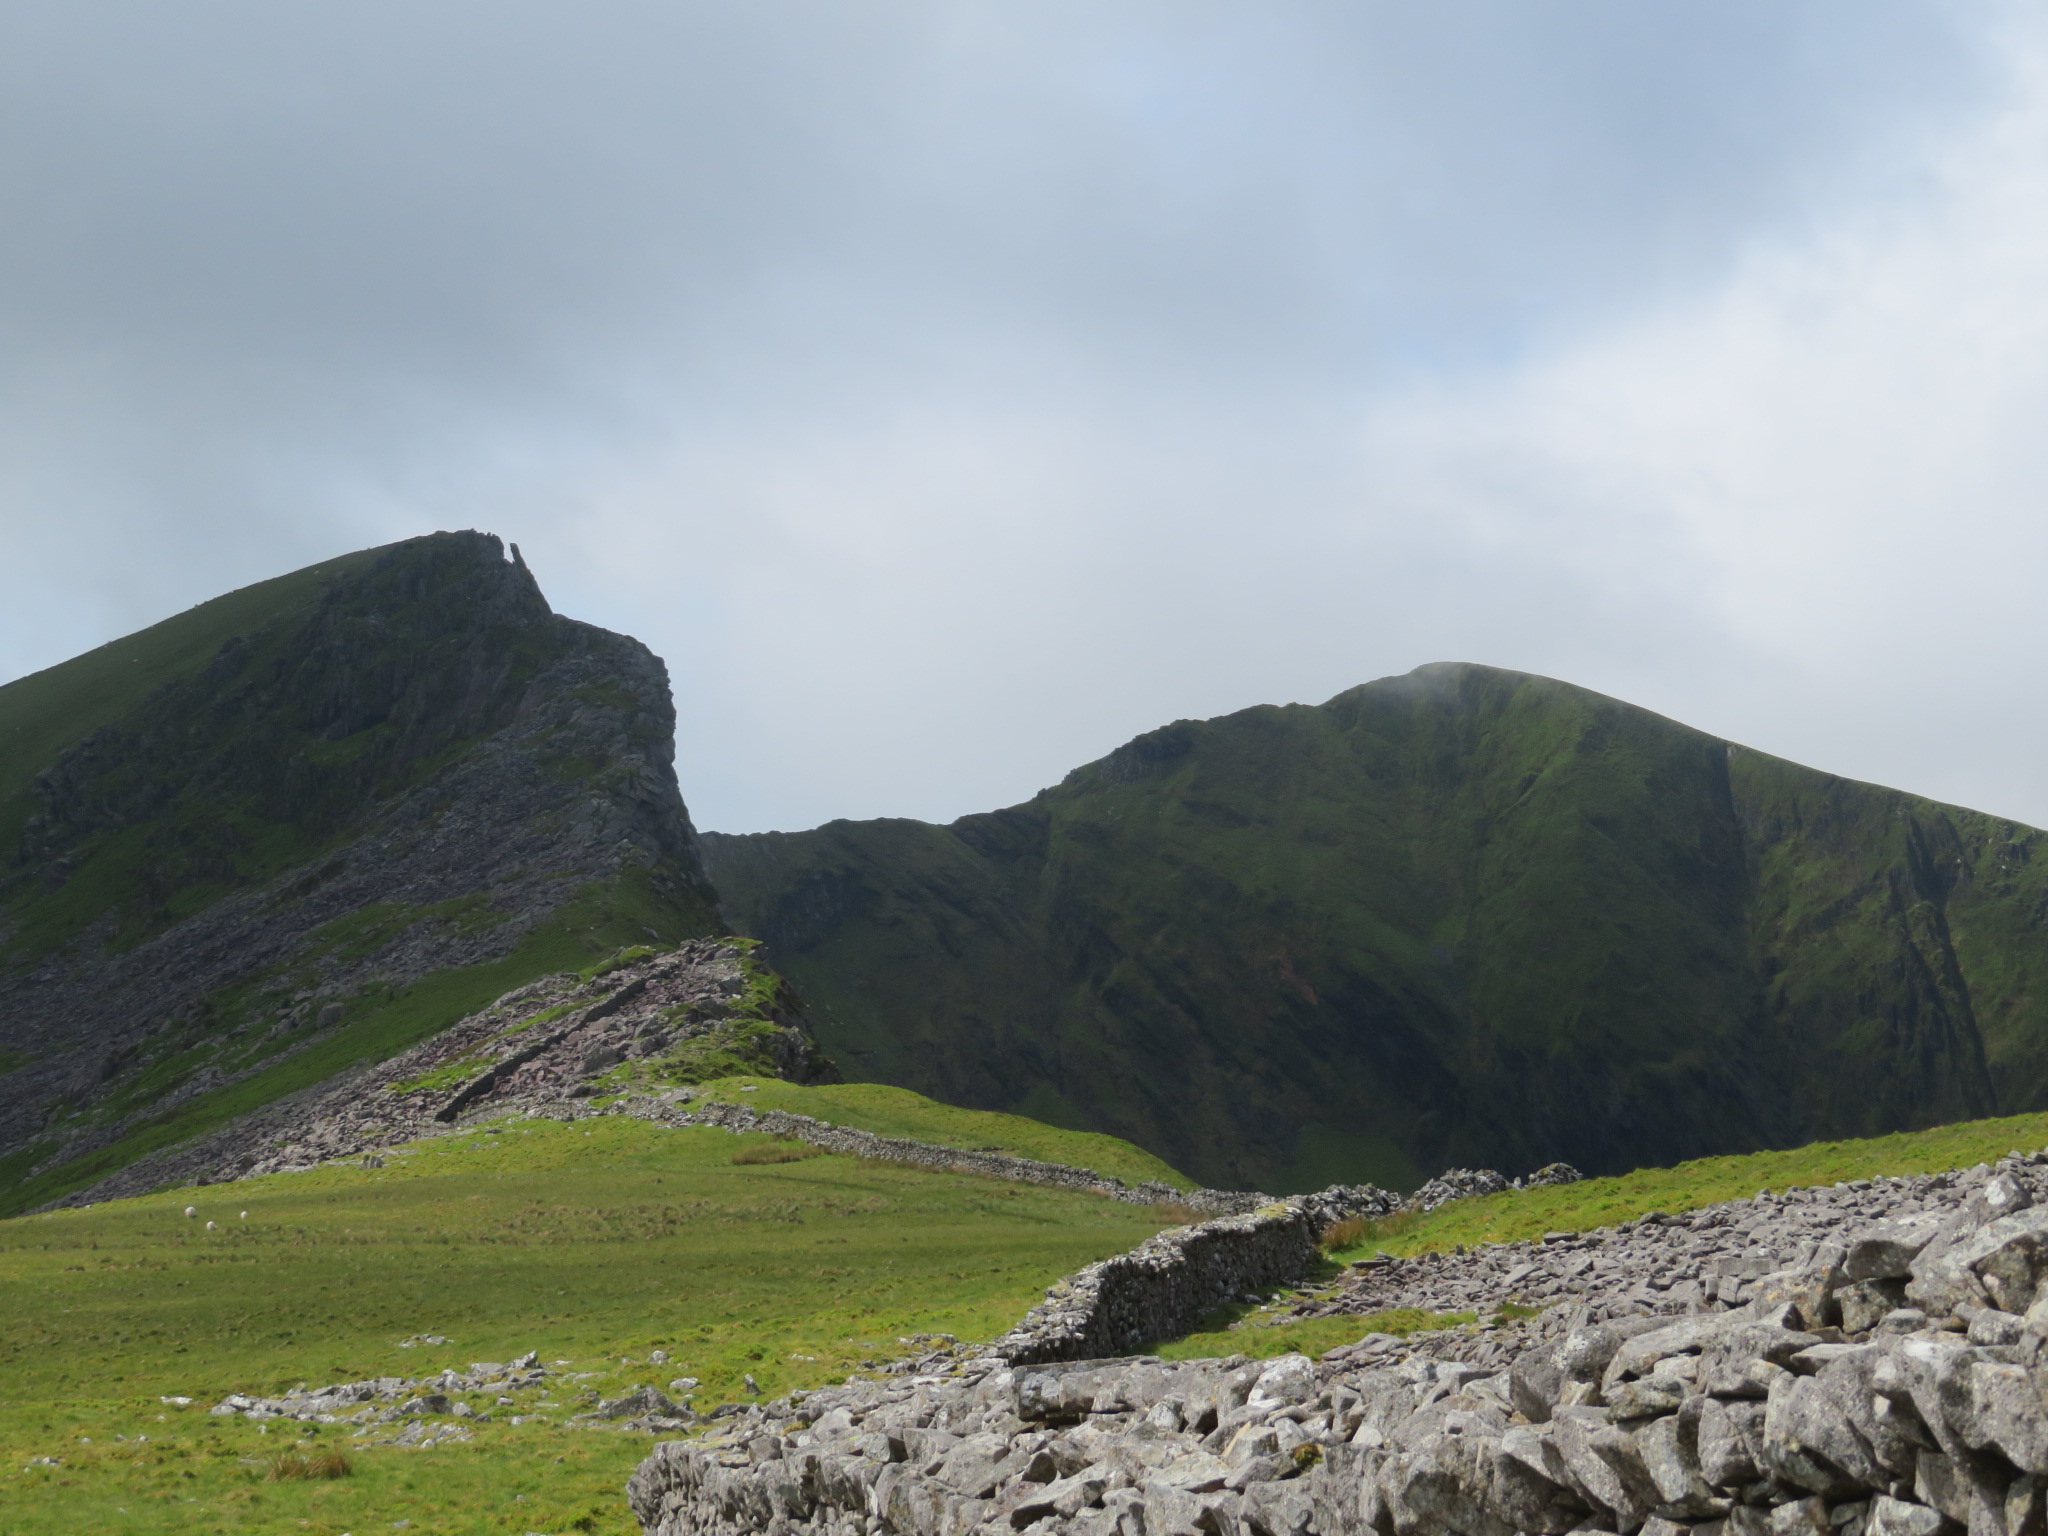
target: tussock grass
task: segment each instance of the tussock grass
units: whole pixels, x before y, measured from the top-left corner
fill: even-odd
[[[273,1459],[266,1475],[271,1482],[328,1480],[349,1476],[354,1470],[349,1458],[338,1449],[321,1452],[288,1451]]]
[[[1366,1238],[1370,1231],[1370,1222],[1363,1216],[1344,1219],[1326,1228],[1319,1238],[1319,1246],[1325,1255],[1339,1250],[1356,1246]]]
[[[778,1138],[764,1142],[751,1139],[734,1152],[730,1160],[734,1165],[751,1166],[786,1164],[830,1155],[826,1150],[791,1138]]]

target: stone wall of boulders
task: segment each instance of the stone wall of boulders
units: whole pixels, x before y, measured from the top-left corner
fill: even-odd
[[[923,1373],[802,1393],[719,1422],[703,1438],[660,1446],[633,1478],[630,1497],[649,1536],[960,1536],[980,1530],[1058,1536],[1562,1536],[1569,1532],[1670,1536],[2042,1536],[2048,1458],[2048,1153],[1935,1179],[1869,1181],[1628,1224],[1599,1263],[1569,1248],[1552,1272],[1559,1299],[1539,1316],[1399,1339],[1376,1333],[1322,1358],[1169,1362],[1141,1358],[1028,1365],[991,1356],[927,1363]],[[1499,1272],[1478,1252],[1414,1268],[1415,1294]],[[1397,1281],[1380,1265],[1358,1281],[1384,1301]],[[1685,1278],[1656,1290],[1660,1236],[1665,1265]]]
[[[1513,1181],[1492,1170],[1449,1170],[1408,1198],[1372,1185],[1338,1186],[1281,1201],[1262,1194],[1211,1190],[1182,1191],[1163,1184],[1130,1185],[1088,1169],[875,1135],[779,1110],[757,1112],[749,1106],[707,1100],[667,1115],[668,1123],[713,1125],[737,1132],[759,1132],[796,1138],[826,1150],[1091,1192],[1136,1203],[1170,1203],[1224,1215],[1159,1234],[1127,1253],[1090,1266],[1049,1288],[1046,1300],[992,1347],[992,1351],[1017,1364],[1101,1357],[1188,1332],[1215,1309],[1257,1291],[1297,1282],[1312,1269],[1323,1232],[1347,1218],[1383,1216],[1405,1209],[1432,1209],[1452,1198],[1575,1181],[1580,1173],[1561,1163]]]
[[[1190,1331],[1205,1315],[1251,1291],[1295,1282],[1308,1273],[1318,1257],[1318,1238],[1332,1223],[1349,1217],[1386,1215],[1404,1207],[1403,1197],[1375,1186],[1338,1186],[1280,1202],[1259,1194],[1206,1190],[1182,1191],[1163,1184],[1129,1185],[1086,1169],[878,1136],[778,1110],[757,1113],[749,1107],[708,1101],[673,1121],[795,1137],[833,1151],[1092,1192],[1121,1200],[1224,1211],[1228,1214],[1158,1234],[1130,1252],[1096,1263],[1052,1286],[1043,1303],[991,1348],[1013,1362],[1046,1362],[1112,1354]]]
[[[1261,1194],[1203,1189],[1183,1190],[1162,1182],[1133,1185],[1086,1168],[1025,1159],[1001,1153],[957,1148],[860,1131],[781,1110],[758,1112],[749,1106],[701,1099],[668,1120],[674,1124],[715,1126],[737,1132],[759,1132],[797,1139],[825,1150],[948,1171],[963,1171],[1016,1181],[1073,1189],[1139,1204],[1175,1203],[1204,1213],[1237,1214],[1269,1204],[1272,1198]]]
[[[1246,1215],[1228,1216],[1158,1234],[1130,1252],[1093,1264],[1049,1290],[1047,1300],[993,1346],[993,1352],[1016,1365],[1115,1355],[1191,1331],[1205,1314],[1258,1288],[1290,1283],[1307,1273],[1317,1257],[1319,1224],[1300,1203],[1283,1203]]]

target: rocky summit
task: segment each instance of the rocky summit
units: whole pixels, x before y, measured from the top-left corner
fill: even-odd
[[[995,1530],[1054,1536],[1463,1536],[1604,1532],[1619,1536],[2038,1536],[2048,1468],[2048,1152],[1941,1177],[1870,1181],[1645,1218],[1599,1233],[1360,1269],[1331,1306],[1486,1305],[1485,1326],[1401,1338],[1379,1333],[1325,1356],[1166,1362],[1151,1356],[1027,1366],[1002,1356],[928,1357],[923,1373],[793,1394],[656,1449],[632,1480],[632,1504],[649,1536],[956,1536]],[[1516,1322],[1501,1308],[1520,1297],[1553,1304]]]
[[[1218,1187],[1302,1190],[1357,1180],[1410,1189],[1447,1164],[1528,1168],[1561,1158],[1594,1174],[2048,1107],[2048,846],[2037,829],[1791,764],[1567,683],[1480,666],[1440,665],[1356,687],[1320,705],[1265,706],[1149,731],[1021,804],[939,826],[910,820],[836,821],[810,831],[705,837],[707,867],[738,930],[764,939],[813,1008],[822,1044],[852,1076],[1121,1136]]]
[[[6,1208],[20,1209],[90,1184],[152,1152],[440,1031],[520,982],[594,961],[622,945],[716,933],[720,923],[672,768],[675,719],[663,664],[638,642],[552,613],[526,566],[488,534],[447,532],[371,551],[234,594],[0,691],[0,832],[19,835],[0,866],[0,1158]]]

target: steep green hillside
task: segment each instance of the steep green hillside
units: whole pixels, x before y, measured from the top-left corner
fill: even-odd
[[[1353,689],[1321,706],[1264,707],[1148,733],[1023,805],[941,827],[908,821],[836,822],[808,833],[705,837],[707,866],[737,927],[763,938],[813,1006],[822,1042],[851,1075],[1128,1138],[1209,1183],[1304,1189],[1344,1176],[1406,1185],[1447,1163],[1529,1168],[1560,1157],[1597,1172],[2048,1106],[2048,882],[2035,829],[1807,770],[1561,682],[1448,664]]]
[[[13,847],[35,806],[33,778],[95,729],[110,725],[162,686],[189,679],[204,669],[227,640],[313,610],[329,581],[368,565],[380,551],[370,550],[329,561],[238,590],[56,666],[0,686],[0,847]]]
[[[622,944],[708,933],[719,926],[672,770],[674,716],[663,665],[637,642],[553,614],[527,568],[488,534],[446,532],[347,557],[225,597],[0,692],[0,1211],[48,1199],[357,1062],[390,1055],[536,975],[581,965]]]

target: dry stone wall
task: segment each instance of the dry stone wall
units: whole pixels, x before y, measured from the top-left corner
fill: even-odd
[[[1145,1357],[1029,1364],[996,1356],[928,1362],[924,1372],[802,1393],[717,1422],[702,1438],[659,1446],[631,1482],[632,1505],[650,1536],[959,1536],[982,1531],[1054,1536],[1549,1536],[2042,1536],[2048,1462],[2048,1153],[1934,1179],[1862,1182],[1791,1198],[1769,1197],[1518,1249],[1506,1270],[1492,1249],[1413,1268],[1361,1270],[1347,1290],[1358,1303],[1542,1292],[1555,1302],[1538,1317],[1400,1339],[1376,1333],[1321,1359],[1162,1361]]]
[[[1247,1215],[1223,1217],[1159,1234],[1132,1251],[1090,1266],[1050,1290],[1046,1301],[992,1347],[995,1353],[1017,1365],[1105,1356],[1133,1350],[1155,1340],[1191,1331],[1206,1313],[1257,1288],[1291,1283],[1305,1275],[1316,1260],[1319,1225],[1302,1203],[1283,1203]]]
[[[672,1124],[715,1126],[736,1132],[759,1132],[797,1139],[830,1151],[948,1171],[961,1171],[1017,1181],[1073,1189],[1139,1204],[1175,1203],[1203,1213],[1241,1214],[1272,1203],[1272,1197],[1256,1193],[1204,1189],[1182,1190],[1159,1181],[1132,1185],[1090,1169],[874,1134],[779,1110],[758,1112],[749,1106],[705,1100],[672,1117]]]

